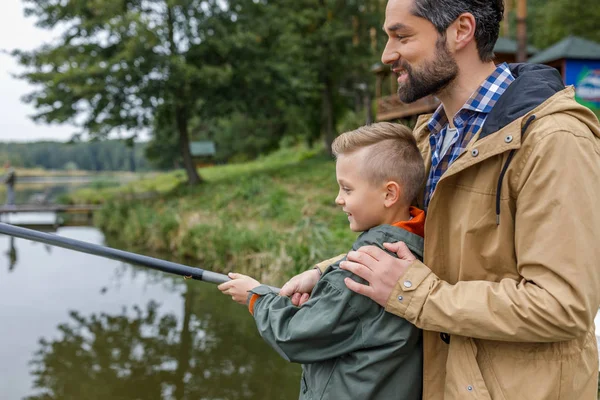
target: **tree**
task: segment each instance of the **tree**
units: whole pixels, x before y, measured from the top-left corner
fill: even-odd
[[[529,13],[528,24],[529,35],[533,45],[541,49],[546,48],[558,42],[569,35],[576,35],[594,41],[600,42],[600,31],[597,27],[600,16],[600,9],[596,0],[579,0],[575,1],[561,0],[528,0]]]
[[[367,84],[373,80],[368,68],[379,58],[378,40],[384,5],[382,0],[355,1],[325,0],[205,0],[70,0],[26,0],[28,14],[36,16],[39,26],[46,28],[65,27],[58,41],[31,52],[13,52],[20,62],[30,70],[21,77],[42,88],[25,98],[39,110],[36,119],[45,122],[79,122],[85,132],[101,137],[116,129],[127,131],[149,130],[155,136],[147,151],[159,165],[167,165],[180,160],[186,169],[190,183],[200,182],[189,151],[190,136],[217,141],[217,149],[227,150],[223,160],[240,153],[250,157],[275,149],[284,136],[306,137],[311,142],[324,135],[327,149],[336,136],[336,123],[347,111],[364,107],[364,101],[358,100],[373,91]],[[242,137],[241,143],[232,140]]]
[[[208,59],[198,60],[198,54],[202,54],[205,38],[212,34],[207,22],[215,15],[226,12],[221,1],[214,0],[74,0],[66,2],[59,0],[25,0],[27,14],[36,17],[38,26],[46,29],[58,28],[63,30],[57,41],[30,52],[14,50],[13,55],[29,70],[20,77],[41,88],[25,97],[25,101],[33,104],[38,111],[33,119],[48,123],[75,123],[91,136],[104,137],[114,130],[137,131],[152,128],[156,114],[168,115],[169,120],[165,122],[176,133],[179,150],[191,185],[202,181],[195,168],[189,149],[189,122],[193,111],[206,102],[214,88],[226,83],[229,78],[228,66],[218,57],[213,57],[214,65]]]
[[[374,79],[368,69],[379,57],[376,41],[382,19],[384,2],[380,0],[360,1],[318,0],[297,0],[261,1],[229,0],[227,12],[214,16],[210,21],[215,33],[204,40],[202,60],[208,59],[214,54],[226,54],[225,59],[236,61],[231,63],[231,78],[228,85],[212,95],[210,105],[204,104],[196,110],[190,123],[192,134],[198,139],[207,139],[217,142],[217,160],[252,158],[276,148],[284,136],[306,137],[310,143],[323,136],[327,150],[337,134],[336,127],[340,118],[350,110],[354,109],[359,98],[359,108],[363,108],[365,93],[371,93],[368,83]],[[155,149],[153,157],[165,154],[167,139],[149,146],[149,151]],[[155,138],[165,137],[164,123],[155,127]]]
[[[178,168],[182,163],[182,158],[178,148],[178,140],[177,135],[173,134],[173,129],[164,128],[164,125],[157,121],[153,130],[152,140],[147,144],[145,151],[145,155],[155,167],[162,169],[167,169]]]
[[[310,62],[317,71],[321,97],[312,112],[317,115],[320,132],[323,136],[326,150],[331,151],[331,145],[337,134],[336,127],[339,120],[346,112],[355,108],[357,99],[372,91],[369,84],[373,79],[369,68],[380,56],[377,44],[378,34],[383,18],[383,9],[384,3],[380,0],[357,1],[319,0],[308,0],[307,8],[310,12],[311,23],[308,27],[305,50],[310,54]],[[360,102],[359,108],[363,108],[365,104]]]

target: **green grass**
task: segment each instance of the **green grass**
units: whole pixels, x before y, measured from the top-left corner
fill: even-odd
[[[357,235],[349,230],[347,219],[334,202],[337,191],[334,162],[319,151],[293,147],[249,163],[204,168],[199,171],[207,183],[193,187],[187,185],[182,171],[167,173],[118,187],[97,188],[76,192],[70,197],[71,202],[104,204],[103,209],[95,215],[95,223],[113,240],[118,240],[121,245],[161,252],[165,251],[188,260],[190,264],[221,272],[233,270],[248,274],[271,284],[280,284],[294,274],[322,260],[347,251]],[[140,199],[142,193],[154,193],[154,198]]]

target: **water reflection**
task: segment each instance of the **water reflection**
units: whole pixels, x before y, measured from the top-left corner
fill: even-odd
[[[9,374],[0,379],[0,393],[12,394],[5,398],[25,398],[29,400],[74,399],[278,399],[298,398],[299,368],[280,359],[258,336],[253,320],[245,309],[220,294],[213,285],[173,278],[168,275],[57,248],[49,256],[41,245],[17,239],[11,245],[8,238],[1,238],[20,255],[19,267],[9,275],[0,276],[0,337],[9,339],[0,344],[0,353],[8,355],[0,360],[0,367]],[[79,228],[61,228],[58,233],[90,241],[90,236],[101,239],[97,231]],[[19,358],[26,360],[26,370],[19,372]],[[27,275],[27,281],[16,281],[17,277]],[[74,279],[74,275],[84,275],[86,279]],[[29,390],[23,387],[23,381],[28,381]]]
[[[216,297],[204,287],[198,290],[189,286],[183,297],[183,319],[169,313],[161,313],[159,305],[151,300],[143,310],[136,306],[117,315],[103,313],[86,316],[71,311],[69,321],[58,326],[62,338],[57,340],[42,339],[33,362],[34,388],[42,393],[27,398],[28,400],[71,399],[239,399],[277,399],[297,397],[298,369],[273,358],[255,333],[251,318],[241,318],[238,322],[229,316],[240,314],[228,304],[220,301],[210,301]]]
[[[17,262],[17,251],[15,245],[15,238],[10,236],[9,241],[9,248],[7,252],[5,254],[7,255],[8,259],[8,272],[12,272]]]

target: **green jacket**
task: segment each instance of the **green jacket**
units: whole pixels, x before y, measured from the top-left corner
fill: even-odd
[[[263,339],[284,358],[289,361],[303,364],[300,399],[343,399],[420,400],[422,392],[422,360],[421,331],[403,319],[388,313],[384,309],[368,298],[350,291],[343,282],[346,277],[361,279],[346,271],[339,269],[341,260],[327,268],[313,290],[310,300],[301,307],[294,306],[288,298],[277,295],[264,286],[257,287],[251,292],[262,296],[255,301],[253,312],[258,329]],[[375,245],[381,248],[384,242],[404,241],[417,257],[422,258],[424,239],[403,229],[383,224],[361,234],[353,246],[353,251],[364,245]]]

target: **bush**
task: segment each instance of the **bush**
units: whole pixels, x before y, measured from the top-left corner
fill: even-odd
[[[235,270],[252,276],[274,285],[280,284],[293,275],[324,259],[330,258],[347,250],[357,236],[348,229],[348,221],[333,201],[337,191],[334,174],[334,163],[329,157],[318,157],[319,151],[298,148],[282,150],[247,164],[222,166],[206,169],[207,183],[196,187],[180,186],[174,173],[163,174],[143,182],[137,182],[127,190],[110,188],[95,191],[98,196],[106,195],[106,191],[116,190],[95,215],[95,224],[105,232],[109,240],[131,247],[140,247],[149,251],[167,251],[203,268],[220,272]],[[143,200],[125,197],[145,192],[149,187],[157,188],[158,197]]]

